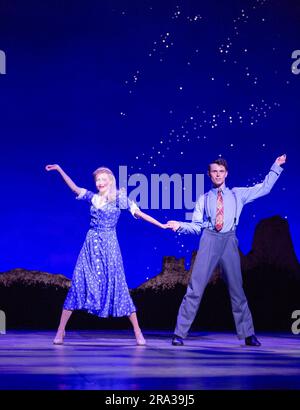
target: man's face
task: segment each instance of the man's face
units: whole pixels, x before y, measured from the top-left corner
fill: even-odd
[[[211,164],[210,165],[210,170],[208,173],[209,177],[210,177],[212,182],[215,187],[219,187],[224,183],[228,173],[223,165],[220,165],[213,163]]]

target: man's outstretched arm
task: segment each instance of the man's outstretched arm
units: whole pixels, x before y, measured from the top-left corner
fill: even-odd
[[[286,162],[286,153],[276,159],[269,172],[262,183],[257,184],[252,187],[248,188],[233,188],[233,191],[238,192],[244,204],[251,202],[256,199],[263,196],[268,194],[271,190],[279,177],[284,168],[280,167]]]

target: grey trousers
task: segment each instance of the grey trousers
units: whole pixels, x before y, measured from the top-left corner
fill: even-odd
[[[222,265],[225,275],[225,280],[227,285],[231,300],[232,309],[238,338],[242,339],[254,334],[254,328],[251,314],[243,288],[239,253],[238,248],[238,242],[234,231],[223,233],[212,231],[205,228],[201,238],[198,252],[194,264],[190,281],[188,285],[187,290],[180,307],[177,318],[176,328],[174,333],[182,338],[186,337],[197,313],[205,288],[215,269],[218,264]]]

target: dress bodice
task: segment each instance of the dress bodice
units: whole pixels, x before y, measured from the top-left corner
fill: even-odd
[[[92,192],[82,188],[80,193],[77,198],[78,199],[86,201],[91,204],[90,209],[91,218],[90,227],[91,229],[100,230],[111,230],[115,229],[119,219],[122,209],[126,209],[130,211],[134,217],[135,210],[139,209],[135,202],[129,199],[126,194],[122,191],[118,191],[117,194],[116,199],[114,200],[100,205],[100,196]]]

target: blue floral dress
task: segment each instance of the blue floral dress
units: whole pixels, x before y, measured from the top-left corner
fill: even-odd
[[[77,260],[73,275],[71,287],[67,295],[64,305],[64,309],[73,310],[85,310],[100,317],[105,317],[112,316],[116,317],[127,316],[136,311],[135,306],[131,298],[125,276],[122,258],[116,232],[116,226],[122,209],[129,209],[134,217],[134,212],[138,208],[136,204],[128,199],[125,193],[118,191],[116,200],[99,206],[99,195],[81,188],[81,192],[77,199],[85,200],[91,205],[90,209],[91,217],[90,229],[87,233],[85,240]]]

